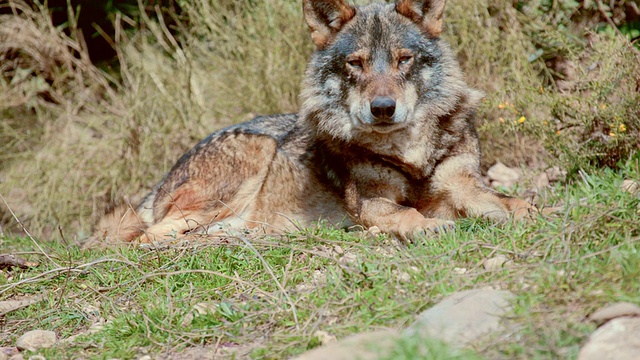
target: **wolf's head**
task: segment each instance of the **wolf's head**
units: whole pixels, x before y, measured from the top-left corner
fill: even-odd
[[[301,115],[319,131],[332,137],[347,140],[370,137],[378,138],[393,133],[402,133],[402,130],[428,127],[440,117],[450,113],[470,91],[464,82],[458,65],[448,46],[440,37],[442,31],[445,0],[400,0],[394,4],[376,4],[359,7],[350,6],[343,0],[304,0],[303,5],[305,18],[317,49],[308,67],[303,86]]]

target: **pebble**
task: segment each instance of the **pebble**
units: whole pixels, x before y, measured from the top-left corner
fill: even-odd
[[[465,268],[464,268],[457,267],[453,268],[452,272],[457,275],[463,275],[467,273],[467,269]]]
[[[483,267],[488,271],[492,271],[502,269],[504,266],[509,260],[505,255],[499,255],[492,258],[488,259],[483,262]]]
[[[418,334],[422,337],[429,337],[441,340],[455,347],[463,347],[473,343],[486,335],[504,330],[502,319],[511,309],[511,302],[515,297],[511,292],[489,289],[478,289],[458,292],[451,294],[436,305],[420,314],[417,320],[407,329],[403,335],[408,336],[414,336]]]
[[[490,168],[487,172],[488,177],[492,180],[492,186],[495,187],[501,186],[508,187],[513,187],[517,183],[521,176],[519,169],[507,167],[507,166],[500,162],[498,162]]]
[[[378,330],[380,331],[367,332],[353,335],[339,341],[330,343],[309,351],[297,357],[292,360],[341,360],[364,359],[370,360],[387,358],[398,340],[399,334],[393,330]]]
[[[577,360],[638,360],[640,357],[640,318],[636,317],[619,317],[608,322],[596,330],[589,338],[587,342],[580,351]]]
[[[33,330],[26,333],[19,337],[16,343],[16,347],[20,350],[26,350],[35,351],[39,349],[52,347],[56,343],[57,339],[55,332],[51,331],[39,330]]]
[[[621,186],[622,191],[627,192],[634,195],[640,193],[640,182],[632,180],[626,179],[628,180],[624,180]]]
[[[595,312],[588,317],[591,321],[601,324],[616,318],[628,316],[633,317],[633,316],[640,317],[640,307],[634,304],[625,302],[620,302],[605,307]]]
[[[336,336],[332,335],[325,331],[319,330],[317,331],[316,331],[314,335],[319,341],[321,345],[326,345],[337,341]]]

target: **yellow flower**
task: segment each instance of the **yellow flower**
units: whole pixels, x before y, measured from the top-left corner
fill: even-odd
[[[504,118],[500,117],[502,118],[499,118],[499,120],[502,124],[503,123],[505,122]]]
[[[504,109],[505,107],[505,105],[501,103],[501,104],[498,105],[499,110],[500,109]]]
[[[520,124],[524,123],[526,119],[526,118],[527,117],[523,116],[519,118],[518,121]]]
[[[625,125],[624,124],[620,124],[619,127],[619,131],[621,132],[625,132],[627,130]]]
[[[548,121],[544,121],[543,123],[544,125],[548,125],[549,124]]]
[[[603,110],[605,110],[607,107],[607,105],[605,104],[603,104],[599,107]]]
[[[609,135],[610,137],[614,137],[617,135],[613,132],[610,132]]]

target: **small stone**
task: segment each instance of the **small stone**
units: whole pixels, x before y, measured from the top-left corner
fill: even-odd
[[[467,269],[465,268],[464,268],[457,267],[453,268],[452,272],[457,275],[462,275],[467,273]]]
[[[533,180],[534,188],[538,191],[540,191],[550,186],[550,181],[548,176],[546,172],[545,172],[538,174]]]
[[[29,357],[29,360],[47,360],[44,356],[40,355],[33,355]]]
[[[147,355],[141,357],[137,360],[151,360],[152,358],[151,356]]]
[[[19,337],[16,343],[16,347],[21,350],[26,350],[35,351],[39,349],[52,347],[56,343],[57,339],[55,332],[51,331],[38,330],[34,330],[26,333]]]
[[[588,319],[599,324],[605,323],[613,319],[621,317],[636,317],[640,316],[640,307],[634,304],[625,302],[621,302],[610,305],[598,310],[589,316]]]
[[[504,266],[508,261],[509,259],[504,255],[498,255],[498,256],[485,260],[483,264],[485,270],[490,271],[498,270],[504,267]]]
[[[338,260],[339,264],[344,265],[351,265],[357,262],[357,255],[353,253],[346,253]]]
[[[2,356],[5,356],[5,358],[8,358],[15,355],[19,354],[19,352],[18,348],[14,347],[0,347],[0,359],[2,359]]]
[[[397,274],[397,277],[400,282],[402,282],[406,283],[410,281],[411,280],[411,276],[407,273],[405,272],[401,272]]]
[[[381,230],[376,226],[371,226],[367,231],[368,235],[373,236],[371,237],[376,237],[381,234]]]
[[[0,315],[7,314],[11,312],[31,305],[41,300],[41,297],[37,297],[25,298],[18,300],[0,301]]]
[[[335,253],[339,255],[343,255],[344,254],[344,250],[340,246],[336,245],[333,249]]]
[[[500,162],[498,162],[490,168],[487,172],[488,177],[492,180],[492,186],[496,187],[498,186],[511,187],[515,185],[521,176],[521,172],[517,169],[508,167]]]
[[[330,360],[375,359],[381,359],[388,358],[395,345],[398,340],[399,336],[394,330],[381,330],[380,331],[370,332],[353,335],[342,340],[325,345],[302,354],[294,358],[294,360]]]
[[[599,328],[592,334],[587,342],[580,351],[577,360],[638,360],[640,352],[640,318],[636,317],[622,317],[611,320]]]
[[[630,180],[626,179],[628,180],[624,180],[621,186],[622,191],[625,192],[635,195],[640,193],[640,184],[638,181]]]
[[[459,292],[452,294],[433,307],[420,314],[417,320],[405,331],[404,335],[413,336],[418,333],[421,337],[431,337],[448,343],[453,346],[462,347],[470,344],[491,333],[498,332],[503,330],[502,318],[511,310],[511,305],[514,295],[507,291],[484,289],[480,290],[476,289]]]
[[[325,331],[319,330],[313,335],[317,338],[321,345],[325,345],[331,343],[336,342],[337,340],[335,336],[330,334]]]
[[[564,180],[566,178],[567,172],[568,171],[564,170],[557,166],[555,166],[544,171],[547,175],[549,182],[554,183],[552,182],[560,181]]]

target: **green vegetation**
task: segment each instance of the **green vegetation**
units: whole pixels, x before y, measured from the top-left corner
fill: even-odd
[[[545,204],[565,206],[558,215],[530,222],[495,225],[478,220],[461,220],[456,231],[405,247],[386,237],[373,237],[322,226],[281,237],[194,241],[166,249],[140,248],[81,250],[72,244],[88,235],[93,220],[112,199],[142,195],[165,173],[182,153],[213,130],[261,114],[297,111],[300,80],[312,48],[297,0],[180,1],[180,22],[169,14],[152,19],[142,11],[137,22],[114,11],[113,19],[133,23],[115,24],[112,38],[117,55],[118,71],[95,67],[75,29],[55,27],[45,9],[34,10],[20,0],[0,3],[0,193],[9,206],[0,201],[0,252],[41,262],[39,267],[0,271],[0,301],[42,295],[40,302],[1,317],[0,347],[12,345],[20,334],[34,328],[51,329],[63,338],[86,331],[93,324],[103,324],[98,332],[84,335],[77,343],[41,352],[46,358],[88,357],[125,358],[178,351],[197,344],[247,350],[254,358],[283,358],[318,345],[317,329],[341,337],[366,329],[408,326],[417,314],[453,291],[484,286],[512,290],[518,297],[510,335],[470,353],[457,353],[436,343],[427,348],[437,358],[572,358],[593,328],[583,316],[612,301],[638,302],[640,198],[619,188],[624,179],[640,179],[640,58],[630,39],[638,35],[638,22],[630,1],[599,2],[549,1],[451,1],[447,10],[447,38],[455,48],[471,84],[487,93],[477,117],[487,166],[499,159],[535,174],[554,164],[570,171],[567,180],[539,194]],[[394,358],[408,358],[425,349],[408,338],[395,349]],[[501,253],[513,261],[498,271],[485,271],[482,262]],[[26,236],[16,217],[35,238]]]
[[[229,347],[247,346],[253,356],[280,359],[318,345],[315,333],[319,330],[341,337],[366,329],[408,326],[419,312],[437,303],[443,296],[457,290],[487,286],[514,291],[518,297],[509,333],[516,332],[472,353],[453,355],[436,343],[428,349],[442,358],[570,358],[576,355],[581,343],[594,327],[583,318],[598,307],[614,301],[638,301],[640,233],[640,198],[619,188],[623,179],[640,177],[639,162],[626,163],[620,171],[602,170],[587,174],[570,186],[558,185],[550,191],[548,203],[564,202],[567,208],[555,217],[526,222],[497,225],[475,220],[463,220],[456,231],[406,246],[384,237],[372,238],[357,232],[348,233],[324,227],[276,238],[231,238],[222,243],[192,241],[170,249],[132,248],[82,251],[63,242],[38,243],[52,259],[48,261],[29,238],[1,238],[0,245],[4,250],[43,263],[36,268],[6,272],[0,276],[0,298],[43,295],[41,302],[6,315],[1,343],[11,345],[19,334],[36,327],[54,330],[63,338],[86,330],[95,322],[105,323],[101,331],[84,336],[79,343],[42,352],[46,357],[91,356],[125,358],[181,350],[188,346],[225,344]],[[512,262],[500,269],[489,271],[482,266],[483,260],[505,254]],[[399,343],[394,355],[409,357],[422,346],[409,339]]]

